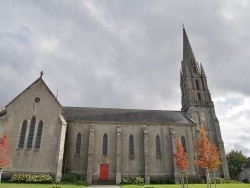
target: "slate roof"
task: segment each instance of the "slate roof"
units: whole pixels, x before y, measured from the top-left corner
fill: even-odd
[[[174,111],[152,110],[148,110],[126,109],[104,108],[79,107],[63,107],[65,116],[68,121],[76,121],[78,120],[98,122],[111,122],[144,123],[155,123],[159,124],[174,123],[193,125],[194,125],[194,121],[193,123],[188,117],[187,119],[185,112],[179,111]]]

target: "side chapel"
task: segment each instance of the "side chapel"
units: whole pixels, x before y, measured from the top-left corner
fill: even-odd
[[[178,171],[173,162],[173,153],[176,149],[175,142],[176,138],[180,138],[183,146],[188,155],[190,163],[187,173],[190,177],[199,178],[204,176],[204,171],[192,162],[195,158],[193,144],[199,133],[198,128],[202,123],[211,142],[216,144],[220,152],[222,164],[216,172],[216,176],[229,179],[229,175],[219,123],[208,87],[207,80],[203,67],[196,60],[187,36],[185,29],[183,29],[183,59],[181,63],[180,79],[181,99],[182,106],[181,111],[161,110],[148,110],[82,107],[70,107],[62,106],[46,84],[41,76],[8,104],[0,110],[0,137],[6,132],[9,137],[9,141],[12,151],[10,165],[4,169],[4,173],[10,175],[16,173],[51,174],[58,183],[64,173],[73,172],[83,175],[89,184],[94,184],[103,181],[115,184],[119,184],[122,178],[141,176],[145,179],[145,183],[156,180],[169,178],[178,179]]]

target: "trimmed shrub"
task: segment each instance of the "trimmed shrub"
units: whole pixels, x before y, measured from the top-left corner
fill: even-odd
[[[247,179],[243,179],[242,182],[245,183],[249,183],[249,180]]]
[[[188,181],[189,184],[205,184],[206,183],[204,179],[202,178],[199,179],[195,178],[189,178]]]
[[[62,176],[61,182],[70,182],[83,181],[84,180],[82,176],[79,174],[71,172],[69,172],[65,174]]]
[[[150,184],[175,184],[175,182],[174,178],[169,177],[169,178],[160,179],[156,180],[152,180],[151,179]]]
[[[121,184],[133,184],[140,185],[144,184],[144,178],[138,176],[138,177],[123,178],[121,180]]]
[[[121,184],[132,184],[131,178],[121,178]]]
[[[221,178],[215,178],[217,184],[228,184],[232,183],[233,184],[240,184],[243,183],[236,180],[228,180]],[[212,183],[214,183],[213,181]]]
[[[61,188],[61,186],[59,185],[53,185],[52,188]]]
[[[52,176],[48,175],[41,175],[25,174],[14,174],[11,178],[11,180],[10,181],[18,183],[52,183],[53,181],[53,180]]]
[[[133,180],[134,184],[139,185],[144,184],[144,178],[140,177],[135,177]]]
[[[76,185],[88,185],[88,184],[82,175],[76,173],[70,172],[67,173],[62,176],[61,182],[64,183],[72,183]]]

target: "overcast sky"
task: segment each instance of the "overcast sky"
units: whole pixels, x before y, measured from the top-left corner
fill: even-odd
[[[231,0],[210,1],[196,0],[183,1],[177,0],[170,1],[164,0],[104,0],[100,1],[86,0],[56,0],[52,1],[36,0],[19,1],[0,0],[0,107],[3,107],[19,94],[40,76],[40,71],[44,71],[44,80],[56,96],[58,90],[58,99],[63,106],[106,107],[111,108],[150,109],[165,110],[181,110],[181,94],[179,84],[182,55],[182,23],[184,23],[187,34],[197,61],[202,63],[208,79],[208,85],[215,105],[215,109],[220,122],[226,153],[233,149],[237,150],[250,157],[250,86],[249,82],[250,62],[250,6],[249,1]]]

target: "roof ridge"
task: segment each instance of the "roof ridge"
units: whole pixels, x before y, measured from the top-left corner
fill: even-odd
[[[90,109],[106,109],[121,110],[128,110],[143,111],[159,111],[174,112],[183,112],[180,110],[163,110],[147,109],[139,109],[123,108],[114,108],[98,107],[82,107],[66,106],[62,106],[62,108],[76,108],[81,109],[79,108]]]

